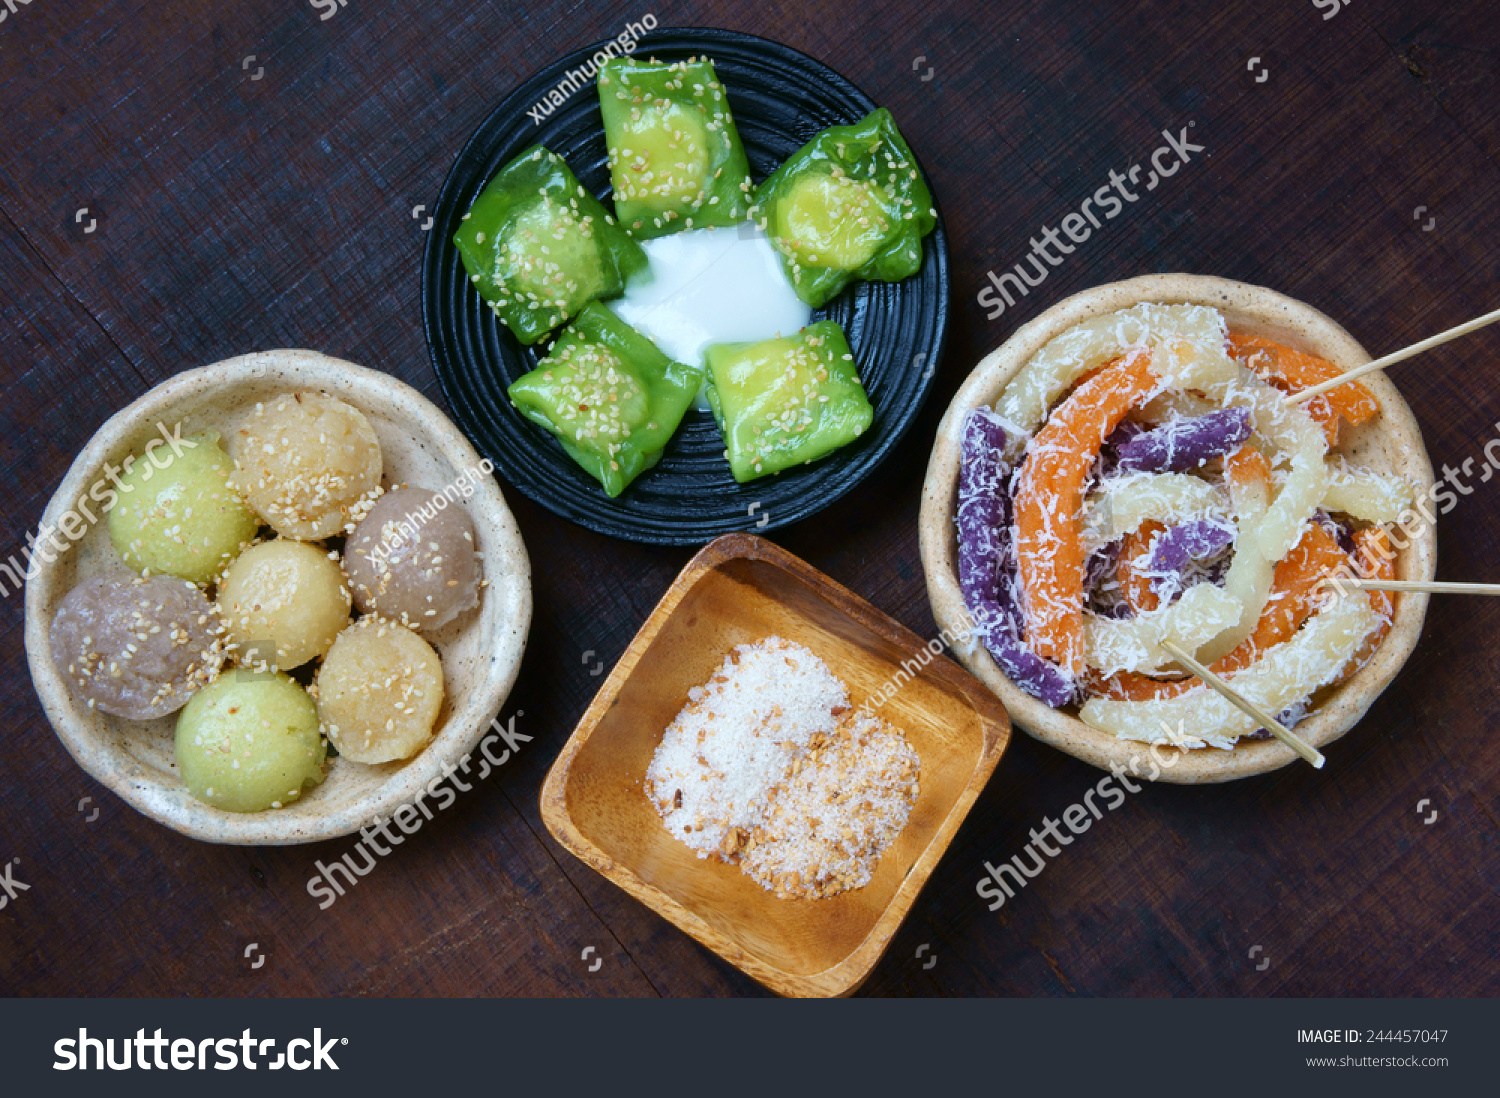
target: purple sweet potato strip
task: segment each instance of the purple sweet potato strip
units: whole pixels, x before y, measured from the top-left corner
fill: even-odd
[[[971,411],[963,426],[957,513],[960,587],[966,604],[978,625],[980,637],[1000,668],[1015,684],[1056,709],[1074,700],[1075,686],[1059,668],[1034,653],[1018,639],[1022,624],[1014,596],[1014,578],[1010,575],[1011,543],[1010,471],[1001,456],[1006,437],[1001,418],[986,407]]]
[[[1100,583],[1115,575],[1118,568],[1120,553],[1124,542],[1118,539],[1101,547],[1090,555],[1085,566],[1084,590],[1086,597],[1094,592]]]
[[[1129,472],[1182,472],[1199,467],[1209,459],[1232,452],[1251,436],[1251,425],[1248,409],[1241,407],[1221,409],[1195,418],[1179,418],[1125,442],[1119,448],[1118,469]]]
[[[1200,560],[1213,556],[1227,548],[1234,539],[1236,531],[1232,525],[1211,519],[1198,519],[1172,527],[1162,532],[1154,539],[1146,572],[1154,576],[1178,575],[1187,567],[1189,560]]]
[[[1314,514],[1314,520],[1324,526],[1335,539],[1344,552],[1352,556],[1356,551],[1356,544],[1348,526],[1336,519],[1320,507]]]
[[[1117,539],[1092,553],[1086,562],[1084,587],[1085,593],[1085,605],[1094,613],[1106,618],[1120,620],[1134,617],[1134,610],[1122,596],[1117,574],[1124,539]]]
[[[1104,448],[1109,449],[1117,449],[1143,434],[1148,433],[1149,428],[1138,421],[1130,419],[1122,419],[1116,426],[1105,441]]]
[[[1011,524],[1008,472],[1002,457],[1006,436],[1000,417],[987,408],[977,408],[970,413],[963,426],[957,512],[960,589],[972,610],[976,598],[994,595],[1003,582],[1001,567],[1009,552]]]

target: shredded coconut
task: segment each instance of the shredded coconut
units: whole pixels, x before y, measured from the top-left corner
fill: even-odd
[[[645,790],[672,835],[703,857],[736,863],[759,884],[785,898],[821,898],[868,884],[881,855],[904,827],[917,796],[920,761],[899,730],[878,718],[850,710],[848,689],[816,654],[801,646],[774,636],[732,649],[711,681],[690,691],[688,703],[668,727],[647,771]]]

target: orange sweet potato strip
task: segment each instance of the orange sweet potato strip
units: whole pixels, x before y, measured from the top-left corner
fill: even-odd
[[[1231,332],[1229,338],[1229,352],[1232,357],[1287,392],[1296,392],[1337,376],[1341,371],[1331,362],[1264,338]],[[1367,388],[1357,382],[1349,382],[1308,402],[1305,407],[1323,429],[1331,447],[1337,443],[1341,419],[1354,427],[1365,422],[1379,413],[1379,404]]]
[[[1385,526],[1373,526],[1354,532],[1355,551],[1352,555],[1352,565],[1357,575],[1368,579],[1396,579],[1395,552],[1391,549]],[[1391,627],[1394,611],[1392,593],[1371,591],[1369,595],[1373,607],[1381,617],[1381,623],[1340,674],[1338,681],[1343,681],[1366,664]]]
[[[1255,478],[1268,485],[1271,479],[1271,468],[1269,462],[1261,451],[1250,443],[1246,443],[1226,459],[1225,475],[1243,484]]]
[[[1321,581],[1348,560],[1324,525],[1314,521],[1295,548],[1276,566],[1270,599],[1251,636],[1211,666],[1211,670],[1223,677],[1251,665],[1267,649],[1290,638],[1317,607]],[[1139,701],[1172,698],[1199,684],[1196,676],[1166,682],[1135,673],[1119,673],[1100,685],[1100,693],[1114,699]]]
[[[1078,678],[1085,672],[1082,607],[1085,563],[1080,535],[1084,483],[1103,442],[1127,413],[1156,393],[1158,382],[1150,367],[1150,354],[1137,353],[1116,362],[1077,389],[1055,409],[1033,441],[1023,466],[1016,501],[1016,541],[1024,603],[1026,638],[1034,651]]]
[[[1102,372],[1118,363],[1118,358],[1108,363],[1094,367],[1086,371],[1074,380],[1073,384],[1069,388],[1069,393],[1096,377]]]
[[[1311,522],[1297,547],[1277,565],[1273,581],[1273,594],[1251,637],[1225,659],[1239,655],[1239,661],[1230,669],[1237,670],[1255,661],[1266,649],[1290,639],[1319,605],[1322,581],[1340,567],[1346,559],[1335,538],[1322,523]]]
[[[1135,561],[1149,550],[1153,537],[1167,529],[1164,525],[1153,520],[1147,520],[1135,531],[1124,537],[1117,567],[1117,578],[1126,602],[1137,613],[1153,611],[1159,608],[1161,598],[1152,587],[1149,578],[1135,568]]]

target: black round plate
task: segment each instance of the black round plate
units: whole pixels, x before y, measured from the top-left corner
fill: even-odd
[[[859,282],[813,315],[834,320],[844,329],[876,415],[864,438],[812,464],[742,485],[733,479],[717,426],[708,412],[691,410],[658,464],[613,500],[571,460],[549,434],[520,415],[508,402],[506,387],[538,363],[546,346],[522,347],[472,290],[451,237],[492,175],[524,149],[538,142],[565,159],[580,181],[612,209],[606,145],[597,94],[592,84],[580,88],[539,125],[526,113],[603,44],[564,56],[523,83],[493,111],[463,149],[444,183],[425,250],[422,289],[425,332],[434,368],[457,420],[478,448],[517,489],[555,513],[596,531],[641,543],[695,545],[732,530],[771,530],[806,518],[835,501],[869,475],[899,441],[921,408],[939,364],[947,333],[950,293],[947,241],[941,220],[925,241],[921,272],[900,283]],[[816,134],[830,125],[855,123],[877,106],[850,82],[820,63],[788,47],[749,35],[716,29],[669,29],[644,35],[634,53],[670,61],[706,54],[714,60],[757,184]]]

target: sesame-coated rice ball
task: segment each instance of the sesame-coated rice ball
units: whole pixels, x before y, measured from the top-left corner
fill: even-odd
[[[217,432],[208,431],[179,440],[175,448],[153,444],[144,456],[135,456],[118,481],[119,491],[106,521],[113,546],[127,564],[138,571],[177,576],[201,585],[211,580],[258,532],[259,522],[231,485],[232,463],[221,446]]]
[[[63,598],[50,628],[50,648],[56,668],[71,688],[92,708],[129,720],[149,720],[173,713],[217,673],[222,658],[219,617],[199,588],[184,579],[169,577],[96,576],[82,582]]]
[[[324,660],[316,682],[317,707],[324,731],[343,757],[362,763],[383,763],[412,757],[430,742],[445,693],[442,668],[437,652],[412,630],[374,616],[366,616],[341,634]]]
[[[361,411],[331,396],[318,393],[286,394],[256,405],[254,413],[231,435],[229,447],[236,466],[235,485],[257,513],[283,537],[312,540],[339,535],[358,518],[361,507],[378,494],[382,468],[381,448],[373,428]]]
[[[218,605],[230,641],[241,663],[263,662],[269,658],[268,648],[274,644],[276,668],[289,671],[326,652],[349,620],[351,597],[336,555],[311,544],[286,539],[276,539],[249,548],[234,561],[219,586]]]
[[[192,795],[211,806],[233,812],[255,812],[282,807],[323,782],[327,745],[319,731],[317,711],[306,690],[286,674],[229,670],[191,700],[178,717],[175,741],[176,761],[184,784]]]
[[[476,547],[474,523],[460,503],[426,490],[402,487],[386,492],[359,523],[345,546],[344,567],[350,580],[355,606],[363,613],[375,613],[427,633],[439,629],[478,604],[481,569]]]

